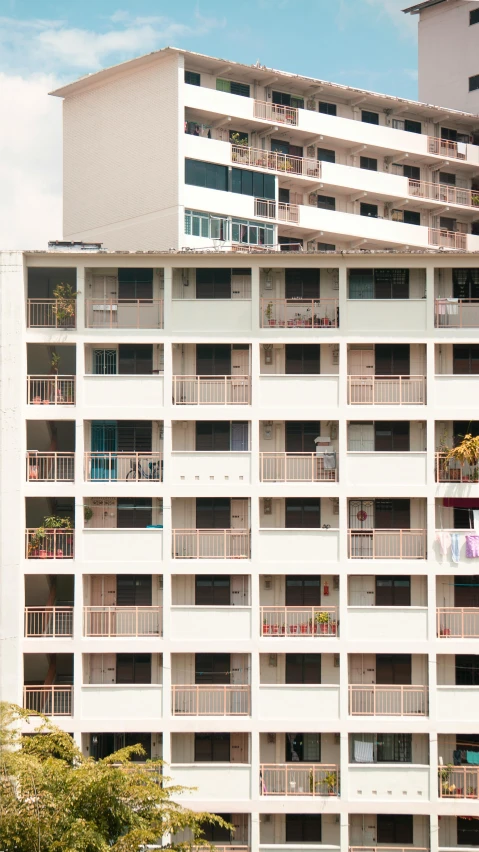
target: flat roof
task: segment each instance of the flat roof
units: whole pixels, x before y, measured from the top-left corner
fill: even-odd
[[[418,14],[421,10],[425,8],[434,6],[449,0],[423,0],[423,2],[416,3],[414,5],[402,10],[405,13]]]
[[[50,249],[0,250],[0,260],[4,254],[17,253],[27,256],[38,257],[79,258],[83,259],[124,257],[165,258],[178,257],[183,259],[189,257],[201,257],[221,259],[226,257],[240,260],[246,255],[253,257],[268,257],[268,261],[275,258],[295,264],[305,257],[328,258],[332,256],[340,257],[345,256],[386,256],[403,255],[419,257],[440,256],[468,258],[478,256],[479,251],[456,250],[443,248],[413,249],[349,249],[330,251],[315,251],[283,252],[275,250],[268,250],[261,251],[246,248],[239,250],[233,250],[227,249],[223,251],[208,249],[150,250],[111,250],[103,249],[96,251],[69,250],[65,251]]]
[[[471,123],[477,121],[478,115],[439,106],[357,88],[267,67],[259,63],[248,65],[225,59],[210,56],[173,47],[166,47],[150,53],[84,76],[49,93],[53,96],[67,98],[91,87],[99,86],[122,74],[127,74],[172,54],[183,55],[188,59],[189,70],[196,70],[203,73],[218,74],[227,79],[235,79],[235,75],[240,70],[243,79],[254,81],[270,86],[275,83],[280,87],[287,84],[289,91],[294,94],[295,87],[298,94],[308,97],[307,89],[310,89],[310,96],[316,90],[326,97],[337,97],[347,103],[359,96],[384,102],[384,108],[403,106],[404,110],[413,107],[415,112],[436,117],[450,117]],[[430,0],[430,2],[443,2],[446,0]]]

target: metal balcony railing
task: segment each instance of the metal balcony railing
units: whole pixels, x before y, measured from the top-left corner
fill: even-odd
[[[298,125],[298,109],[269,102],[254,100],[253,110],[254,118],[290,125]]]
[[[479,299],[466,299],[444,298],[435,300],[435,328],[479,328]]]
[[[172,558],[209,559],[250,559],[250,531],[238,529],[173,529]]]
[[[439,798],[458,798],[479,799],[479,767],[465,766],[461,766],[445,767],[444,765],[438,767],[438,792]]]
[[[251,714],[250,701],[250,685],[172,685],[172,713],[176,716],[246,716]]]
[[[455,186],[444,184],[438,184],[417,180],[409,179],[409,195],[415,197],[428,199],[447,204],[455,204],[468,207],[479,207],[479,192]]]
[[[233,376],[186,376],[178,375],[173,377],[173,403],[177,405],[251,405],[251,380],[250,376],[237,375]]]
[[[33,559],[74,558],[74,529],[42,529],[34,528],[32,529],[26,529],[26,559]]]
[[[349,715],[367,715],[372,716],[379,715],[424,716],[428,714],[428,687],[419,685],[382,685],[373,684],[369,685],[349,685]]]
[[[430,228],[428,230],[428,245],[461,250],[467,250],[467,234],[459,231],[449,231],[444,229]]]
[[[348,375],[348,404],[365,405],[394,405],[398,404],[409,405],[424,405],[426,401],[426,376],[391,376],[369,375]]]
[[[465,482],[469,483],[474,482],[479,482],[479,464],[471,465],[466,462],[463,465],[453,458],[448,458],[448,454],[438,452],[435,454],[436,466],[436,482],[449,482],[460,483]]]
[[[55,299],[27,299],[27,327],[32,328],[49,328],[72,329],[76,329],[76,305],[73,301],[73,311],[65,310],[65,306],[69,307],[68,301]],[[73,315],[64,315],[71,313]]]
[[[354,559],[426,559],[426,530],[422,529],[350,529],[348,533],[349,541],[349,558]]]
[[[246,146],[231,145],[231,160],[234,164],[270,170],[284,174],[309,177],[313,177],[317,179],[321,179],[321,162],[315,159],[292,156],[285,154],[274,152]]]
[[[260,764],[260,788],[262,796],[339,796],[339,771],[337,765],[329,765],[301,763],[297,762],[283,765],[269,764]]]
[[[299,224],[300,210],[299,205],[264,199],[255,198],[255,216],[262,218],[272,219]]]
[[[86,452],[84,459],[84,473],[85,481],[103,481],[116,482],[120,481],[129,482],[150,481],[159,482],[163,481],[163,454],[159,452]]]
[[[24,686],[24,694],[23,705],[25,709],[34,713],[40,713],[49,716],[72,716],[73,694],[73,685],[40,685],[38,686]]]
[[[59,482],[74,482],[75,452],[50,452],[28,451],[26,455],[26,477],[27,481]]]
[[[24,635],[28,638],[39,638],[43,637],[52,638],[64,638],[73,636],[73,606],[53,606],[51,607],[25,607],[24,614]]]
[[[108,606],[85,606],[83,612],[83,634],[87,637],[127,637],[162,636],[162,620],[163,608],[159,606]]]
[[[336,482],[338,477],[337,467],[331,468],[330,463],[336,465],[336,458],[330,459],[331,454],[317,453],[296,453],[270,452],[268,453],[260,453],[260,481],[265,482]]]
[[[315,300],[305,299],[290,299],[262,298],[260,308],[260,322],[262,328],[335,328],[339,326],[338,305],[338,299],[319,299]]]
[[[441,607],[437,609],[437,636],[441,638],[479,638],[479,608],[473,607]]]
[[[465,144],[461,145],[455,141],[447,140],[436,137],[428,136],[428,153],[445,157],[465,160],[467,157],[467,149]]]
[[[318,606],[312,607],[260,606],[260,636],[302,637],[322,636],[337,637],[338,620],[337,607],[333,606]]]
[[[91,299],[86,301],[86,327],[91,328],[148,329],[161,329],[165,326],[163,314],[164,304],[163,300],[155,299]]]
[[[32,376],[27,376],[27,404],[32,404],[75,405],[75,376],[59,376],[61,375],[47,376],[36,375]]]

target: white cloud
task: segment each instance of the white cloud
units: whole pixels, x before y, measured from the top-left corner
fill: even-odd
[[[406,5],[403,0],[366,0],[367,4],[372,7],[381,15],[387,16],[403,35],[409,37],[412,35],[417,36],[417,29],[418,23],[417,16],[405,15],[402,10]]]
[[[58,79],[51,75],[39,75],[29,79],[0,73],[0,115],[4,116],[3,132],[8,125],[9,134],[2,132],[0,139],[0,184],[1,188],[0,215],[0,248],[46,248],[48,239],[62,238],[61,209],[61,186],[62,164],[61,137],[61,101],[47,96],[47,92],[59,84]]]

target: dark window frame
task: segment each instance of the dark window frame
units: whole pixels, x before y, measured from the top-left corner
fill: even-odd
[[[363,123],[367,123],[378,126],[379,124],[379,113],[369,110],[361,110],[361,120]]]
[[[201,86],[201,78],[200,73],[186,70],[185,68],[184,75],[184,82],[187,84],[197,86]]]

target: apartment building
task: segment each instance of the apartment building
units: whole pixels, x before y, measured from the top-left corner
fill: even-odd
[[[52,93],[64,99],[64,238],[72,240],[102,241],[110,250],[226,249],[275,247],[280,250],[421,249],[440,247],[479,251],[479,132],[477,103],[471,102],[470,113],[370,92],[255,65],[251,66],[172,48],[165,49],[87,76]],[[434,72],[436,104],[443,104],[441,72],[449,77],[448,46],[455,41],[447,32],[447,46],[439,50],[435,38],[427,38]],[[422,21],[442,14],[442,4],[423,3]],[[461,1],[452,5],[473,9],[479,4]],[[478,52],[472,49],[464,52],[474,62]],[[458,36],[454,49],[460,53],[463,45]]]
[[[445,450],[467,430],[479,430],[479,268],[476,256],[459,251],[289,253],[269,252],[112,252],[80,244],[68,250],[0,254],[1,388],[3,424],[1,459],[0,697],[43,712],[74,737],[85,754],[100,758],[124,744],[142,742],[148,757],[163,756],[176,782],[197,788],[184,798],[190,806],[226,815],[236,827],[234,836],[216,829],[209,838],[223,851],[266,852],[408,849],[448,852],[479,847],[479,552],[472,522],[479,505],[479,470],[450,463]]]

